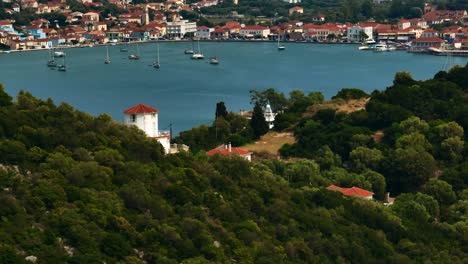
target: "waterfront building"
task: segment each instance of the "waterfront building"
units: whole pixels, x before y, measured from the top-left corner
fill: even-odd
[[[214,28],[214,30],[209,34],[211,34],[211,38],[224,39],[228,38],[229,36],[229,29],[228,29],[224,27],[218,26]]]
[[[195,34],[197,30],[196,22],[190,22],[187,20],[179,20],[171,22],[167,22],[166,29],[166,33],[169,38],[182,38],[187,34]]]
[[[259,25],[255,25],[251,26],[246,26],[240,29],[240,30],[239,34],[244,37],[251,38],[258,36],[260,36],[263,38],[267,38],[270,33],[270,29],[268,27],[264,27]]]
[[[438,49],[442,48],[444,44],[444,40],[441,39],[437,37],[420,37],[420,38],[413,40],[411,46],[411,51],[416,51],[414,52],[421,51],[425,51],[430,48],[434,48]]]
[[[342,29],[339,27],[333,24],[317,25],[311,24],[307,24],[303,26],[304,35],[304,39],[308,41],[324,41],[331,36],[335,35],[335,38],[342,34]]]
[[[163,147],[166,154],[170,153],[171,146],[170,143],[171,136],[169,131],[160,131],[158,121],[158,110],[149,106],[143,104],[139,104],[124,111],[124,124],[131,126],[136,126],[141,130],[150,138],[157,140]]]
[[[373,27],[369,26],[364,27],[360,26],[352,26],[347,29],[347,35],[348,41],[355,42],[360,42],[370,38],[373,38]]]
[[[201,27],[197,27],[197,32],[195,34],[196,37],[202,39],[209,39],[211,36],[211,32],[215,31],[213,30],[215,29],[204,26],[199,26]]]

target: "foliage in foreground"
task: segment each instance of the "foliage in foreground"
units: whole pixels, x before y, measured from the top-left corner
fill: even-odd
[[[137,129],[118,124],[105,115],[94,117],[75,110],[67,104],[57,106],[50,100],[43,101],[21,91],[15,102],[0,89],[0,197],[0,263],[23,263],[26,256],[35,255],[40,263],[166,263],[330,263],[342,262],[361,263],[404,263],[441,262],[460,263],[467,258],[468,216],[466,180],[459,176],[468,170],[457,155],[444,157],[448,161],[457,160],[451,171],[443,175],[447,180],[431,179],[417,190],[400,195],[393,206],[387,207],[377,202],[348,198],[323,188],[333,183],[342,186],[357,186],[375,191],[377,199],[382,199],[386,188],[386,180],[373,165],[385,156],[377,147],[359,145],[349,154],[350,164],[344,169],[343,160],[348,164],[348,157],[324,145],[314,160],[298,160],[294,162],[266,161],[251,163],[238,158],[208,157],[203,154],[182,153],[165,157],[159,144],[149,140]],[[433,126],[411,117],[396,127],[407,133],[425,133]],[[455,137],[464,138],[457,127],[443,121],[436,138]],[[428,149],[427,139],[418,134],[400,141],[396,136],[397,144],[417,144]],[[451,76],[440,76],[438,87],[452,85]],[[445,145],[457,145],[457,139],[453,139]],[[402,148],[403,152],[413,155],[411,150]],[[227,111],[216,111],[221,116]]]

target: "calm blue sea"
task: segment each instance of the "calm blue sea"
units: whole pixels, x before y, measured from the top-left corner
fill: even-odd
[[[46,51],[0,54],[0,81],[13,96],[23,89],[41,98],[51,97],[56,103],[67,102],[79,109],[93,114],[108,113],[115,119],[122,121],[122,111],[138,103],[148,104],[160,110],[160,128],[164,130],[171,122],[176,133],[197,125],[211,123],[214,117],[215,105],[217,101],[224,101],[231,112],[249,108],[249,90],[256,89],[274,88],[285,93],[295,89],[300,89],[306,92],[320,91],[328,98],[336,94],[339,89],[346,87],[357,87],[370,92],[376,89],[383,89],[391,84],[396,71],[409,71],[417,79],[428,79],[448,64],[467,64],[468,58],[451,58],[448,62],[445,57],[397,52],[376,53],[369,51],[359,51],[355,45],[329,45],[294,43],[288,43],[286,51],[278,52],[275,43],[230,43],[220,42],[200,43],[202,51],[205,55],[205,61],[193,61],[182,51],[190,46],[188,43],[160,43],[161,69],[155,69],[149,66],[156,56],[156,47],[154,43],[140,44],[139,49],[142,58],[138,61],[127,60],[128,53],[120,53],[118,46],[110,46],[111,65],[104,65],[105,47],[66,49],[67,57],[68,71],[64,73],[48,69],[45,65],[48,54]],[[208,63],[209,56],[219,56],[220,64],[216,66]],[[137,46],[130,45],[130,52],[134,51]]]

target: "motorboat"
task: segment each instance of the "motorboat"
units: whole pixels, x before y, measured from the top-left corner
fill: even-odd
[[[62,51],[55,51],[53,55],[53,56],[57,58],[62,57],[64,57],[66,54]]]
[[[374,51],[379,52],[387,51],[388,49],[386,44],[384,43],[379,43],[381,44],[376,44],[374,50]]]
[[[214,57],[210,58],[210,59],[209,63],[215,65],[219,64],[219,59],[217,57]]]

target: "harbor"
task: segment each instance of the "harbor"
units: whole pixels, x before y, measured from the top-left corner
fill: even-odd
[[[249,104],[249,90],[254,89],[260,90],[272,87],[286,94],[298,88],[307,92],[321,91],[327,99],[336,94],[339,89],[353,87],[360,88],[369,93],[377,89],[383,89],[393,82],[393,74],[381,74],[385,72],[409,71],[416,79],[428,79],[439,71],[449,68],[444,57],[402,52],[364,52],[359,50],[357,45],[342,44],[326,45],[307,45],[288,43],[280,43],[287,48],[279,52],[277,42],[200,42],[200,48],[205,57],[205,60],[193,60],[184,51],[192,46],[189,42],[165,42],[161,41],[159,45],[160,62],[161,68],[156,70],[152,65],[157,57],[156,43],[139,43],[140,60],[129,60],[128,56],[134,49],[134,45],[128,45],[129,52],[121,52],[118,45],[108,47],[111,64],[103,64],[107,54],[106,47],[96,46],[92,48],[65,49],[67,69],[65,73],[49,69],[46,65],[49,54],[47,50],[32,52],[20,52],[0,55],[0,70],[2,74],[2,83],[10,94],[15,95],[21,90],[26,90],[43,99],[51,98],[58,103],[65,101],[70,103],[79,109],[96,115],[107,113],[117,120],[121,120],[122,108],[139,102],[157,107],[163,117],[160,121],[161,129],[165,129],[172,122],[175,134],[201,124],[209,124],[213,118],[216,102],[224,101],[229,111],[237,112],[241,109],[252,108]],[[468,61],[467,57],[454,57],[452,65],[465,65]],[[209,58],[217,56],[220,61],[219,65],[209,64]],[[56,58],[58,64],[62,63],[62,58]]]

